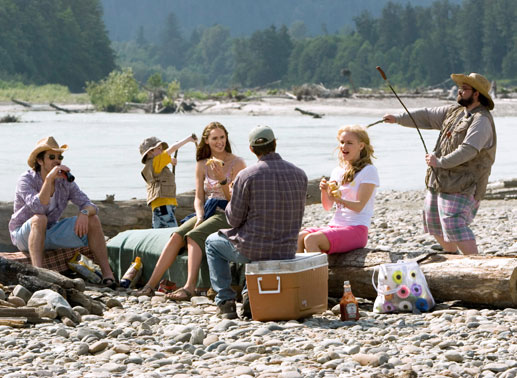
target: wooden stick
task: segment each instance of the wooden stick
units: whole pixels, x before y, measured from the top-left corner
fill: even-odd
[[[26,318],[21,317],[19,318],[0,318],[0,326],[6,326],[18,328],[24,327],[27,322]]]
[[[29,307],[7,308],[1,308],[0,306],[0,318],[11,317],[27,317],[25,318],[34,317],[40,317],[37,313],[35,308]]]
[[[299,112],[304,115],[309,115],[313,117],[314,118],[322,118],[323,114],[314,113],[312,112],[303,110],[297,107],[294,110]]]
[[[25,107],[31,108],[32,106],[31,104],[23,101],[14,99],[15,98],[11,98],[11,101],[17,104],[21,105]]]

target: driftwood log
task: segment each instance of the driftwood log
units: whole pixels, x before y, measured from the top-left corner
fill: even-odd
[[[62,111],[66,113],[80,113],[83,111],[67,109],[59,106],[53,103],[49,103],[49,106],[59,111]]]
[[[31,265],[24,264],[0,257],[0,283],[7,285],[15,285],[20,283],[20,278],[30,280],[30,277],[36,277],[36,286],[42,282],[46,282],[48,286],[47,288],[54,284],[64,289],[76,288],[80,288],[79,283],[54,271],[42,268],[38,268]]]
[[[97,315],[102,315],[104,306],[98,301],[83,293],[85,289],[84,281],[81,279],[71,279],[51,270],[36,267],[16,262],[0,257],[0,283],[3,285],[21,285],[33,293],[40,290],[46,289],[50,289],[57,292],[63,296],[72,307],[78,305],[87,309],[89,313]]]
[[[32,106],[30,103],[19,100],[12,98],[11,97],[11,101],[16,104],[29,108],[33,107]]]
[[[304,115],[308,115],[313,117],[314,118],[322,118],[323,116],[323,114],[316,113],[304,110],[297,107],[296,106],[294,110],[299,112]]]
[[[438,302],[458,300],[469,304],[491,306],[501,308],[512,307],[517,309],[517,258],[511,257],[476,256],[470,257],[461,255],[428,253],[397,253],[365,249],[360,249],[349,253],[329,255],[329,295],[335,297],[341,297],[343,289],[343,280],[350,280],[355,295],[363,298],[374,299],[377,295],[372,284],[372,275],[377,265],[384,263],[391,263],[400,260],[414,259],[418,260],[434,298]]]

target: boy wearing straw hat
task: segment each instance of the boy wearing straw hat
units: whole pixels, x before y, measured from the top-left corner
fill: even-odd
[[[113,288],[117,286],[108,261],[106,245],[100,220],[97,215],[97,208],[80,189],[70,174],[70,169],[61,163],[63,159],[63,152],[69,149],[67,145],[59,145],[53,137],[49,136],[38,141],[36,146],[30,154],[28,160],[28,164],[31,169],[22,174],[17,184],[14,203],[14,212],[9,223],[9,229],[12,242],[20,251],[29,251],[33,266],[43,267],[44,249],[73,248],[89,246],[101,268],[103,277],[103,285]],[[67,206],[69,200],[79,207],[79,215],[69,218],[59,219]]]
[[[452,74],[451,78],[458,86],[457,105],[429,108],[410,112],[419,127],[429,129],[439,129],[440,133],[433,153],[425,155],[425,159],[428,166],[426,180],[427,192],[424,211],[424,230],[433,235],[446,252],[456,252],[458,248],[463,254],[478,254],[475,237],[469,226],[478,210],[480,201],[484,196],[492,166],[495,160],[497,140],[494,121],[490,112],[495,106],[490,94],[490,82],[482,75],[476,73],[466,74]],[[409,128],[414,126],[408,114],[391,115],[387,113],[383,120],[388,123],[398,123]]]
[[[168,164],[175,166],[177,162],[176,158],[171,155],[188,142],[197,143],[197,136],[193,133],[192,135],[169,147],[167,143],[162,141],[155,137],[146,138],[139,146],[139,150],[142,158],[141,162],[145,165],[141,172],[142,176],[146,183],[147,195],[147,205],[152,207],[152,228],[159,228],[178,227],[175,212],[177,206],[176,191],[176,185],[174,172],[169,169]]]

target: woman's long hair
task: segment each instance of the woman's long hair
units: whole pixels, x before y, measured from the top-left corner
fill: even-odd
[[[205,142],[208,138],[211,131],[217,128],[223,130],[226,136],[226,140],[225,151],[232,154],[231,146],[228,137],[228,133],[225,127],[221,123],[217,122],[210,122],[204,129],[201,137],[200,142],[196,151],[196,161],[198,161],[209,158],[211,155],[211,147]]]
[[[340,141],[341,134],[345,132],[351,132],[356,135],[360,142],[364,143],[364,147],[360,153],[359,159],[351,163],[343,159],[342,150],[338,147],[338,157],[340,164],[345,170],[342,184],[352,182],[356,174],[362,170],[367,165],[372,163],[372,158],[374,158],[374,151],[373,147],[370,143],[369,137],[365,128],[358,125],[349,125],[339,128],[337,135],[337,140]]]

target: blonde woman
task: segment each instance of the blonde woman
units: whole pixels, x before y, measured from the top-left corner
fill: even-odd
[[[172,265],[181,249],[186,246],[188,254],[188,270],[187,281],[183,287],[172,293],[165,295],[167,299],[178,301],[188,301],[195,293],[199,268],[205,251],[205,240],[212,233],[216,232],[220,229],[232,227],[227,222],[224,210],[231,197],[230,185],[239,171],[246,167],[243,159],[233,154],[231,148],[226,128],[220,122],[211,122],[204,129],[196,154],[195,182],[196,188],[194,203],[195,215],[178,228],[173,234],[164,248],[151,276],[144,288],[134,293],[138,296],[144,295],[149,296],[154,295],[154,290],[166,270]]]
[[[372,164],[373,150],[366,130],[360,126],[355,125],[341,127],[337,133],[339,165],[332,171],[329,182],[323,177],[320,183],[321,201],[324,209],[328,212],[335,204],[335,214],[329,225],[322,227],[311,227],[300,231],[298,239],[298,253],[305,251],[310,252],[341,253],[364,247],[367,243],[368,235],[368,229],[373,213],[376,190],[379,185],[379,179],[377,170]]]

